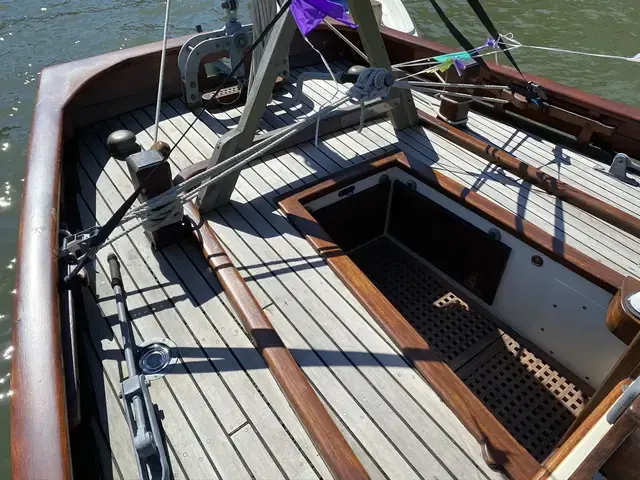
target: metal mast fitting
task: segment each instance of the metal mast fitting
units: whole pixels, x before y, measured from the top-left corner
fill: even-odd
[[[227,74],[240,62],[245,51],[251,43],[252,31],[252,24],[242,25],[237,20],[237,0],[227,0],[221,4],[227,15],[226,25],[221,29],[206,33],[200,33],[192,37],[184,44],[179,53],[178,64],[181,76],[185,101],[190,108],[196,108],[202,106],[202,94],[200,90],[198,77],[202,61],[207,57],[216,57],[216,60],[211,62],[222,75]],[[241,65],[236,72],[235,77],[241,89],[246,84],[247,80],[243,65]],[[223,62],[221,58],[228,58],[232,67]]]

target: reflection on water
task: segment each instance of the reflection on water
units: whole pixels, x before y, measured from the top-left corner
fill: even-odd
[[[162,33],[164,6],[161,0],[67,0],[43,5],[33,0],[0,2],[0,185],[4,187],[0,189],[0,265],[7,265],[0,272],[0,351],[4,352],[0,364],[0,385],[8,385],[11,353],[11,315],[13,305],[16,247],[20,198],[23,183],[28,134],[40,70],[49,65],[160,40]],[[638,45],[640,12],[635,0],[562,2],[554,0],[483,0],[484,4],[501,32],[512,32],[524,44],[549,45],[573,49],[632,56],[638,52],[628,50]],[[632,105],[640,105],[640,65],[612,62],[531,51],[514,53],[522,69]],[[221,2],[206,0],[177,0],[172,3],[170,30],[172,36],[194,33],[196,24],[208,29],[218,28],[222,15]],[[423,36],[455,45],[446,29],[427,3],[421,0],[406,0],[407,8]],[[487,38],[486,32],[464,0],[440,0],[445,11],[474,44],[482,44]],[[0,462],[0,479],[9,477],[8,401],[12,393],[8,388],[0,393],[0,433]],[[247,23],[249,2],[240,2],[240,20]]]

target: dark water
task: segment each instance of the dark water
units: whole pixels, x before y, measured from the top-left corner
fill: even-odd
[[[161,38],[164,12],[164,2],[147,0],[61,0],[54,2],[47,0],[0,0],[0,355],[0,479],[10,476],[8,403],[11,394],[8,378],[11,355],[11,332],[16,246],[27,143],[39,72],[46,66],[158,40]],[[502,33],[512,32],[524,44],[555,46],[569,49],[630,56],[640,52],[640,6],[636,0],[484,0],[484,5]],[[601,60],[540,52],[521,49],[514,54],[522,69],[625,103],[640,107],[640,64]],[[193,33],[196,23],[210,30],[219,26],[222,11],[217,2],[210,0],[173,0],[170,27],[171,36]],[[425,0],[406,0],[406,5],[421,34],[426,37],[455,45],[445,28]],[[474,44],[482,44],[488,35],[464,0],[438,0],[449,15]],[[241,0],[241,20],[248,21],[248,3]]]

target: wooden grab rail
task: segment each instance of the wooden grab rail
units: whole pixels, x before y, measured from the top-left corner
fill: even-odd
[[[423,111],[419,110],[418,114],[423,124],[458,145],[478,155],[491,163],[499,166],[560,199],[567,202],[640,239],[640,219],[633,216],[611,205],[553,177],[530,165],[505,151],[490,144]]]
[[[344,479],[364,479],[370,477],[332,419],[300,367],[282,341],[278,334],[223,248],[209,225],[201,219],[198,209],[192,202],[184,205],[184,212],[194,227],[194,233],[211,268],[215,273],[245,328],[252,338],[278,384],[291,404],[322,458],[335,478]]]

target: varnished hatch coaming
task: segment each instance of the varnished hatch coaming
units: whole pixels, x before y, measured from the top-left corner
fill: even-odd
[[[74,156],[65,156],[76,128],[151,102],[155,96],[155,73],[160,65],[160,42],[45,69],[42,73],[34,115],[29,148],[19,236],[18,270],[14,334],[15,354],[12,367],[12,389],[17,393],[12,399],[11,414],[13,478],[71,478],[68,426],[65,409],[57,281],[57,251],[58,224],[65,206],[61,204],[63,170],[73,169]],[[566,108],[591,115],[616,127],[614,135],[606,138],[592,137],[599,145],[634,154],[638,152],[637,142],[627,132],[637,128],[640,114],[638,110],[532,76],[540,84],[553,94],[553,99]],[[445,46],[382,28],[382,32],[393,63],[449,51]],[[176,57],[185,38],[169,40],[164,95],[170,97],[179,95],[181,90]],[[314,35],[315,43],[321,45],[329,59],[352,59],[351,52],[332,34],[319,30]],[[491,71],[497,78],[518,80],[510,69],[491,64]],[[621,284],[619,274],[600,278],[612,292]],[[303,65],[305,55],[296,50],[303,42],[294,42],[293,65]],[[576,131],[571,122],[553,125],[574,135]]]
[[[395,155],[356,166],[280,200],[280,207],[394,341],[480,443],[486,445],[495,458],[513,478],[530,478],[541,466],[505,428],[470,389],[461,381],[469,367],[460,368],[460,362],[470,362],[469,358],[481,358],[479,343],[495,341],[495,336],[476,339],[465,360],[443,357],[438,347],[446,327],[438,327],[434,333],[436,348],[431,347],[423,330],[419,333],[412,318],[416,307],[404,304],[398,291],[390,298],[380,288],[381,277],[370,277],[372,269],[363,272],[363,260],[371,266],[384,261],[383,251],[360,254],[359,250],[379,241],[377,232],[367,233],[377,221],[366,215],[370,204],[386,210],[385,200],[375,201],[373,192],[387,184],[410,185],[402,189],[417,188],[438,204],[487,232],[492,230],[513,248],[503,274],[500,266],[498,294],[485,295],[475,290],[485,301],[447,276],[466,297],[508,323],[502,327],[523,332],[557,359],[572,367],[575,374],[560,367],[564,375],[582,386],[583,399],[568,409],[579,407],[578,414],[594,391],[587,383],[597,386],[604,380],[621,352],[621,344],[605,329],[606,307],[615,291],[610,282],[622,281],[617,273],[568,246],[559,249],[551,236],[479,195],[463,187],[443,174],[417,162],[412,163],[400,152]],[[332,220],[326,215],[339,215],[340,199],[353,199],[357,210],[343,213],[357,223],[359,214],[367,224],[348,226],[348,220],[342,219],[330,228],[342,239],[339,245],[321,225]],[[424,232],[430,229],[432,218],[412,218],[416,231]],[[431,287],[423,283],[405,287],[411,289],[422,288],[425,296]],[[393,235],[389,218],[379,228]],[[589,365],[583,351],[591,351],[595,362]],[[389,196],[389,216],[393,215],[393,200]],[[444,251],[437,255],[457,255],[452,251]],[[340,224],[352,233],[339,232]],[[569,349],[558,352],[558,346],[563,344]],[[529,400],[518,395],[519,401],[529,404]],[[486,271],[485,280],[496,275]],[[565,313],[554,315],[559,307]],[[415,257],[413,261],[420,264],[420,257]],[[331,206],[333,214],[325,213]],[[464,342],[462,337],[453,343]],[[346,254],[341,247],[349,248]],[[587,342],[581,345],[578,338]],[[546,353],[539,352],[544,360]]]

